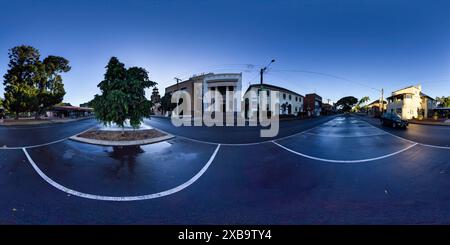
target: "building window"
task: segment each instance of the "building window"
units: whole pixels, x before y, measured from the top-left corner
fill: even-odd
[[[286,97],[286,94],[284,92],[283,94],[283,98],[285,101]]]
[[[295,99],[296,103],[298,101],[298,97],[296,95]]]
[[[289,100],[291,100],[291,95],[287,96],[289,97]]]
[[[408,94],[404,96],[406,97],[404,98],[411,99],[412,97],[412,95]]]

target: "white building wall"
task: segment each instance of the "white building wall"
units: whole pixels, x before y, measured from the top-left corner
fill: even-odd
[[[233,108],[236,113],[241,111],[242,78],[242,74],[212,74],[204,77],[203,83],[203,96],[208,90],[209,92],[216,81],[218,84],[220,86],[226,85],[225,86],[233,87],[234,94],[233,103]],[[203,100],[204,107],[205,112],[210,104],[210,100]]]
[[[282,91],[278,91],[280,92],[280,115],[288,115],[288,114],[292,115],[296,115],[300,112],[303,111],[303,97],[299,96],[295,94]],[[283,112],[282,105],[284,105],[282,104],[291,105],[291,113],[289,113],[287,107]]]
[[[304,97],[291,93],[285,91],[281,91],[265,87],[265,89],[269,90],[271,93],[271,91],[275,91],[279,93],[279,97],[280,109],[279,114],[282,115],[288,115],[289,113],[287,105],[291,105],[291,111],[290,115],[294,115],[296,116],[299,112],[303,111]],[[258,101],[258,93],[259,87],[252,87],[250,91],[254,92],[250,94],[253,96],[250,99],[251,103],[250,104],[251,108],[249,108],[249,113],[254,113],[258,110],[257,106],[259,102]],[[286,108],[283,112],[282,105],[286,103]]]
[[[417,86],[414,86],[393,92],[391,96],[403,95],[403,99],[396,99],[395,97],[393,102],[389,101],[387,107],[387,112],[394,112],[400,115],[404,119],[411,119],[419,117],[419,111],[422,110],[424,111],[424,118],[428,117],[428,110],[433,109],[433,102],[426,97],[421,95],[421,85]]]

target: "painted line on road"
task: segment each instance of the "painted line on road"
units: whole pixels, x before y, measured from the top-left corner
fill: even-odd
[[[372,127],[380,130],[386,133],[387,134],[405,141],[427,147],[441,149],[445,149],[450,150],[450,147],[446,146],[442,146],[426,144],[410,140],[399,136],[389,132],[385,130],[374,126],[370,123],[365,120],[365,119],[362,118],[358,120],[360,120],[363,122],[364,122]]]
[[[396,152],[385,155],[378,157],[365,159],[357,160],[337,160],[320,158],[300,153],[284,146],[274,141],[272,141],[272,143],[290,152],[303,157],[315,160],[327,162],[338,163],[353,163],[368,162],[382,159],[390,157],[405,151],[419,144],[416,144],[418,143],[409,146],[403,149]]]
[[[70,138],[88,131],[98,126],[93,126],[81,132],[71,136],[61,139],[46,143],[36,145],[26,146],[14,147],[10,147],[4,146],[0,147],[0,150],[18,150],[22,149],[35,148],[49,145],[57,143],[70,139]]]
[[[173,133],[169,133],[167,132],[150,125],[151,126],[160,131],[166,134],[170,134],[176,137],[187,140],[200,143],[217,145],[218,144],[225,146],[247,146],[263,144],[271,143],[274,140],[269,140],[257,142],[249,143],[226,143],[212,142],[199,140],[178,135]],[[312,130],[322,126],[322,125],[335,119],[339,117],[334,117],[334,118],[327,121],[311,128],[294,134],[275,139],[276,140],[281,140],[296,136],[302,134],[306,133]]]
[[[378,136],[387,135],[389,134],[383,133],[372,134],[362,135],[350,135],[346,136],[342,135],[334,135],[318,134],[307,132],[306,134],[315,136],[326,137],[346,138],[350,138],[365,137]]]
[[[124,201],[138,201],[158,198],[174,194],[188,187],[198,180],[206,171],[209,167],[213,161],[217,154],[219,150],[221,145],[219,143],[208,161],[199,172],[190,179],[184,183],[178,186],[168,190],[152,194],[143,195],[135,196],[107,196],[97,195],[85,193],[70,189],[56,182],[42,172],[40,168],[36,164],[27,151],[26,148],[22,148],[23,152],[34,169],[45,181],[54,187],[66,193],[83,198],[104,201],[117,201],[115,202]]]

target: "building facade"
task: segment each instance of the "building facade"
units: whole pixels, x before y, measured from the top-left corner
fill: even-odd
[[[61,106],[55,105],[46,111],[46,117],[51,118],[72,118],[89,117],[94,115],[94,111],[93,108],[86,107],[66,106]]]
[[[368,111],[366,112],[370,115],[377,117],[381,116],[382,111],[381,110],[382,108],[383,112],[386,111],[387,106],[387,102],[385,101],[383,101],[383,105],[381,108],[381,105],[380,100],[376,100],[367,105],[367,107]]]
[[[207,97],[207,92],[213,93],[214,92],[219,92],[222,98],[221,106],[218,108],[221,113],[226,114],[230,114],[241,111],[241,100],[242,78],[242,73],[223,73],[219,74],[209,73],[191,77],[187,80],[170,86],[165,89],[165,93],[172,94],[177,91],[184,91],[190,96],[191,100],[190,104],[191,112],[184,115],[193,117],[204,112],[211,112],[215,106],[215,99],[211,96]],[[194,110],[194,100],[201,101],[201,111],[196,113]],[[228,98],[229,94],[227,92],[232,90],[234,94],[233,98]],[[230,106],[227,110],[226,103],[227,98],[231,102]]]
[[[161,103],[161,98],[158,90],[155,86],[152,91],[151,97],[150,99],[152,103],[152,105],[150,113],[154,115],[161,115],[161,113],[162,113],[160,109]]]
[[[152,91],[151,98],[150,97],[151,102],[155,104],[155,103],[159,103],[161,98],[159,93],[158,88],[154,87]]]
[[[336,113],[334,105],[333,105],[326,103],[322,103],[321,115],[331,115]]]
[[[269,96],[271,91],[275,91],[279,93],[279,105],[280,103],[279,111],[279,115],[289,115],[296,116],[303,111],[304,96],[290,90],[280,87],[265,83],[262,86],[262,91],[266,91]],[[258,102],[259,104],[258,95],[261,90],[261,84],[251,84],[245,93],[251,95],[250,98],[244,98],[248,101],[245,101],[245,114],[248,119],[251,113],[254,113],[258,111]],[[254,93],[247,93],[251,91]],[[267,101],[270,103],[270,100]]]
[[[396,113],[404,119],[410,119],[423,117],[424,118],[428,118],[432,116],[433,109],[436,107],[435,100],[426,94],[422,93],[422,89],[420,85],[415,86],[411,86],[398,90],[394,91],[391,96],[387,98],[388,103],[387,106],[387,111],[392,113]]]
[[[304,111],[305,112],[307,116],[319,116],[321,115],[322,105],[322,97],[314,93],[310,94],[306,94],[305,96]]]

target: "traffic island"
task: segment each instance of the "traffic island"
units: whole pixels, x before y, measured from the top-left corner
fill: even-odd
[[[158,130],[153,128],[149,129],[128,129],[128,128],[123,131],[113,130],[108,130],[104,128],[95,128],[97,129],[92,129],[74,136],[70,137],[71,140],[79,141],[80,142],[98,145],[109,146],[124,146],[143,145],[150,144],[167,140],[173,138],[174,136]]]

